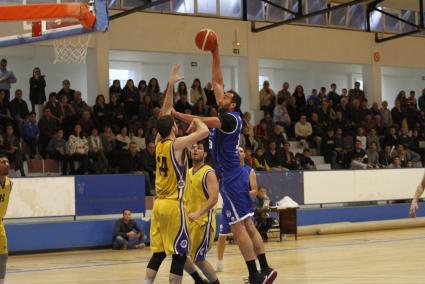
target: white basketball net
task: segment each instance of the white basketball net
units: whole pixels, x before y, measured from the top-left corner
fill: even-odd
[[[67,64],[85,64],[86,62],[87,51],[91,36],[88,34],[84,34],[86,35],[82,35],[75,37],[71,37],[54,40],[54,64],[62,63]]]

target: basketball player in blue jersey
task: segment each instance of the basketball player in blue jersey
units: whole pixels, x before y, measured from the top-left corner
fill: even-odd
[[[200,117],[198,118],[211,128],[209,144],[213,166],[219,179],[220,185],[220,190],[223,200],[223,210],[225,219],[229,224],[234,237],[246,262],[249,273],[248,279],[251,284],[262,283],[273,283],[277,276],[277,272],[268,266],[264,250],[264,246],[263,241],[254,224],[252,218],[254,214],[248,190],[249,184],[249,175],[241,166],[239,160],[238,148],[242,125],[242,120],[240,116],[241,97],[234,91],[224,92],[223,87],[223,78],[221,70],[218,46],[212,51],[213,60],[212,71],[213,83],[213,87],[216,99],[220,107],[220,113],[218,117]],[[195,116],[174,112],[175,117],[187,123],[191,123]],[[257,269],[255,262],[258,258],[261,269],[261,274]]]

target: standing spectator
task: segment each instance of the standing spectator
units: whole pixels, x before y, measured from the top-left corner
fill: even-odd
[[[216,100],[212,84],[211,82],[208,82],[205,87],[204,90],[205,96],[206,94],[207,102],[206,100],[206,105],[210,107],[217,107],[218,105],[216,101]]]
[[[145,80],[140,80],[138,86],[139,100],[139,102],[142,102],[144,97],[147,95],[147,84]]]
[[[121,84],[120,80],[115,79],[114,81],[113,79],[113,83],[110,87],[109,90],[109,94],[115,93],[117,96],[119,100],[121,100],[121,96],[123,91],[122,92]]]
[[[45,158],[47,153],[46,151],[49,142],[55,132],[57,128],[58,124],[57,120],[53,118],[50,108],[46,107],[43,112],[43,116],[42,117],[38,122],[38,126],[40,134],[39,136],[40,152],[40,153],[44,159]]]
[[[159,84],[157,79],[155,78],[151,78],[149,81],[148,86],[147,95],[149,95],[152,99],[153,104],[157,104],[159,94],[161,93]]]
[[[134,135],[132,136],[131,141],[132,142],[136,143],[137,147],[137,151],[145,150],[146,148],[146,140],[143,127],[138,127],[136,130]]]
[[[15,164],[15,171],[19,169],[21,176],[25,176],[25,174],[23,166],[23,161],[24,159],[20,145],[19,139],[14,135],[14,129],[12,125],[7,125],[6,128],[6,132],[4,138],[4,143],[8,153],[11,158],[11,162]]]
[[[284,82],[280,91],[278,91],[277,96],[277,100],[281,99],[282,103],[286,106],[291,96],[289,89],[290,86],[288,82]]]
[[[282,153],[277,150],[276,142],[272,141],[271,141],[268,146],[268,150],[265,154],[265,160],[267,164],[270,168],[270,170],[277,170],[279,171],[283,169],[282,162]]]
[[[407,99],[407,105],[409,106],[413,105],[416,110],[418,106],[417,103],[416,94],[414,90],[411,90],[409,94],[409,97]]]
[[[39,67],[35,67],[33,70],[33,75],[30,79],[29,81],[30,87],[30,91],[29,96],[31,103],[32,111],[35,111],[35,105],[43,105],[46,100],[45,88],[46,87],[45,76],[46,75],[41,75],[41,72]]]
[[[386,126],[390,126],[393,125],[392,115],[390,110],[388,108],[388,103],[387,101],[383,101],[382,103],[382,107],[380,111],[381,113],[382,120]]]
[[[400,100],[396,100],[395,106],[391,111],[393,123],[398,126],[398,128],[402,127],[403,120],[405,119],[405,113],[402,108],[401,102]]]
[[[336,89],[337,87],[335,83],[332,83],[330,87],[331,87],[331,91],[328,93],[327,98],[332,101],[334,107],[338,106],[340,103],[340,97],[336,91]]]
[[[174,103],[176,103],[180,99],[182,95],[185,95],[187,99],[188,93],[187,86],[185,82],[184,81],[180,81],[178,85],[177,90],[174,95]]]
[[[145,246],[144,242],[146,238],[143,233],[139,226],[135,221],[131,219],[131,213],[130,209],[123,209],[123,218],[117,220],[114,226],[114,232],[112,246],[113,249],[123,249],[121,250],[131,249],[144,248]]]
[[[360,101],[364,101],[362,100],[365,99],[365,95],[363,90],[360,89],[360,82],[355,82],[354,85],[354,89],[350,89],[349,94],[348,92],[349,101],[351,102],[356,99]]]
[[[379,104],[377,102],[373,102],[372,107],[370,109],[371,114],[374,118],[376,115],[380,115],[381,113],[381,112],[379,108]]]
[[[407,109],[407,99],[406,94],[404,90],[401,90],[398,94],[395,100],[395,105],[397,105],[397,102],[400,102],[400,106],[402,111],[405,112]]]
[[[303,151],[303,153],[299,156],[299,160],[300,166],[302,170],[316,170],[316,166],[314,162],[311,158],[311,153],[309,149],[307,148],[306,147]]]
[[[51,114],[53,118],[57,120],[58,123],[62,123],[60,121],[61,112],[60,105],[57,99],[57,95],[55,92],[51,92],[49,95],[49,99],[45,106],[45,109],[48,108],[50,109]]]
[[[128,120],[132,120],[134,115],[137,115],[139,103],[139,97],[138,90],[134,85],[134,83],[132,79],[128,79],[126,84],[123,90],[122,99],[122,101],[124,105],[124,111],[126,115]]]
[[[266,80],[263,83],[263,88],[261,89],[259,94],[260,98],[260,109],[266,112],[272,113],[271,112],[273,111],[275,103],[276,97],[275,93],[270,87],[270,82]]]
[[[290,151],[290,143],[285,141],[283,149],[282,162],[282,166],[287,169],[290,170],[296,170],[297,168],[297,162],[293,153],[293,152]]]
[[[69,136],[68,143],[68,147],[70,156],[70,167],[72,174],[76,174],[75,167],[75,162],[77,161],[82,163],[82,169],[79,173],[88,174],[88,142],[86,138],[82,134],[82,130],[81,125],[77,124],[74,127],[74,133]]]
[[[16,83],[16,78],[12,70],[7,70],[7,60],[3,57],[0,61],[0,91],[3,90],[5,94],[5,98],[4,99],[6,103],[8,103],[10,99],[10,94],[11,84]]]
[[[106,108],[107,112],[106,119],[105,119],[107,123],[111,124],[112,128],[117,132],[122,127],[127,124],[126,119],[125,121],[124,109],[120,103],[118,99],[118,97],[116,93],[112,93],[111,95],[110,93],[110,101]],[[139,117],[140,120],[143,121],[147,120],[147,118],[148,117],[144,118]],[[148,99],[145,98],[150,98],[149,96],[145,96],[143,99],[144,101]],[[101,107],[99,107],[99,111],[103,111]],[[141,105],[139,109],[140,111],[140,108],[144,105]]]
[[[69,157],[66,152],[66,142],[63,138],[64,133],[62,129],[58,128],[56,131],[55,136],[51,138],[49,142],[47,147],[47,151],[49,156],[49,158],[59,161],[61,164],[62,175],[67,175],[68,164],[69,162]]]
[[[295,96],[291,96],[291,97],[289,100],[289,102],[286,107],[292,123],[299,121],[301,112],[297,109],[297,105],[296,102],[297,100]]]
[[[10,113],[9,105],[6,101],[6,97],[5,99],[6,94],[4,90],[0,90],[0,130],[4,130],[4,125],[6,125],[8,123],[12,123],[13,121],[13,119]]]
[[[88,138],[88,153],[89,157],[93,160],[94,170],[96,174],[104,174],[109,172],[109,166],[103,150],[103,145],[99,136],[98,129],[96,128],[92,128],[91,133],[91,134]]]
[[[90,111],[90,107],[87,104],[82,98],[82,96],[81,91],[76,90],[74,95],[74,99],[71,103],[71,104],[75,111],[77,116],[79,117],[82,115],[83,111],[87,110]]]
[[[303,87],[301,85],[297,85],[299,86],[296,86],[294,93],[292,97],[294,97],[296,101],[296,108],[298,112],[303,112],[306,106],[306,98],[305,96]],[[294,121],[298,121],[298,119],[294,119],[291,115],[291,120]]]
[[[94,125],[99,129],[103,129],[106,125],[108,122],[108,111],[107,107],[105,103],[105,97],[101,94],[100,94],[96,97],[96,101],[94,106],[93,107]]]
[[[197,78],[195,78],[192,84],[190,92],[190,101],[192,104],[196,104],[197,103],[199,99],[203,99],[204,103],[207,100],[206,95],[202,87],[200,80]]]
[[[125,126],[124,126],[120,129],[120,133],[117,135],[116,136],[116,140],[117,148],[120,150],[127,150],[131,141],[130,137],[128,135],[128,128]]]
[[[309,121],[308,123],[306,116],[301,114],[300,121],[295,124],[295,135],[297,140],[304,140],[309,141],[311,140],[311,136],[313,132],[312,130],[312,126]]]
[[[26,144],[29,146],[30,150],[30,157],[32,160],[35,156],[37,152],[37,140],[39,133],[39,129],[37,125],[36,117],[36,113],[34,112],[30,112],[23,126],[23,130],[22,137]]]
[[[57,94],[59,101],[62,101],[62,97],[67,95],[68,101],[70,103],[74,100],[75,90],[71,89],[71,84],[69,80],[65,79],[64,81],[63,79],[62,85],[63,87]]]
[[[207,114],[207,110],[205,106],[204,99],[200,98],[195,104],[192,108],[192,113],[193,115],[202,116],[206,116]]]
[[[425,87],[422,91],[422,93],[418,100],[419,109],[422,111],[425,111]]]
[[[26,118],[29,112],[28,107],[26,102],[22,99],[23,93],[21,89],[17,89],[15,92],[15,96],[13,100],[10,101],[9,106],[10,111],[11,115],[13,118],[17,127],[18,133],[17,133],[19,137],[21,136],[22,128],[24,121]]]
[[[268,171],[270,168],[267,163],[264,155],[264,151],[263,148],[259,147],[258,147],[255,152],[253,156],[253,168],[257,171]]]

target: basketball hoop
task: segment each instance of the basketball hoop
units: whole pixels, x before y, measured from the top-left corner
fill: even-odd
[[[70,37],[54,40],[54,64],[62,63],[65,64],[85,64],[86,62],[87,51],[91,36],[88,34],[84,34],[76,37]]]

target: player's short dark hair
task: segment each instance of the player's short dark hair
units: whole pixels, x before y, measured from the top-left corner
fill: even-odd
[[[231,102],[236,104],[235,111],[240,111],[241,102],[241,98],[238,93],[232,90],[230,90],[227,92],[233,94]]]
[[[198,145],[202,145],[203,147],[204,152],[207,152],[207,154],[209,149],[208,145],[208,141],[207,139],[203,139],[203,140],[198,141],[194,144]]]
[[[5,154],[0,153],[0,159],[7,158],[8,160],[8,156]]]
[[[169,115],[165,115],[165,116],[160,117],[157,122],[157,129],[162,138],[165,138],[169,136],[171,132],[174,122],[173,118]]]
[[[124,215],[125,211],[129,211],[131,214],[132,212],[129,208],[125,208],[125,210],[124,208],[122,212]]]

